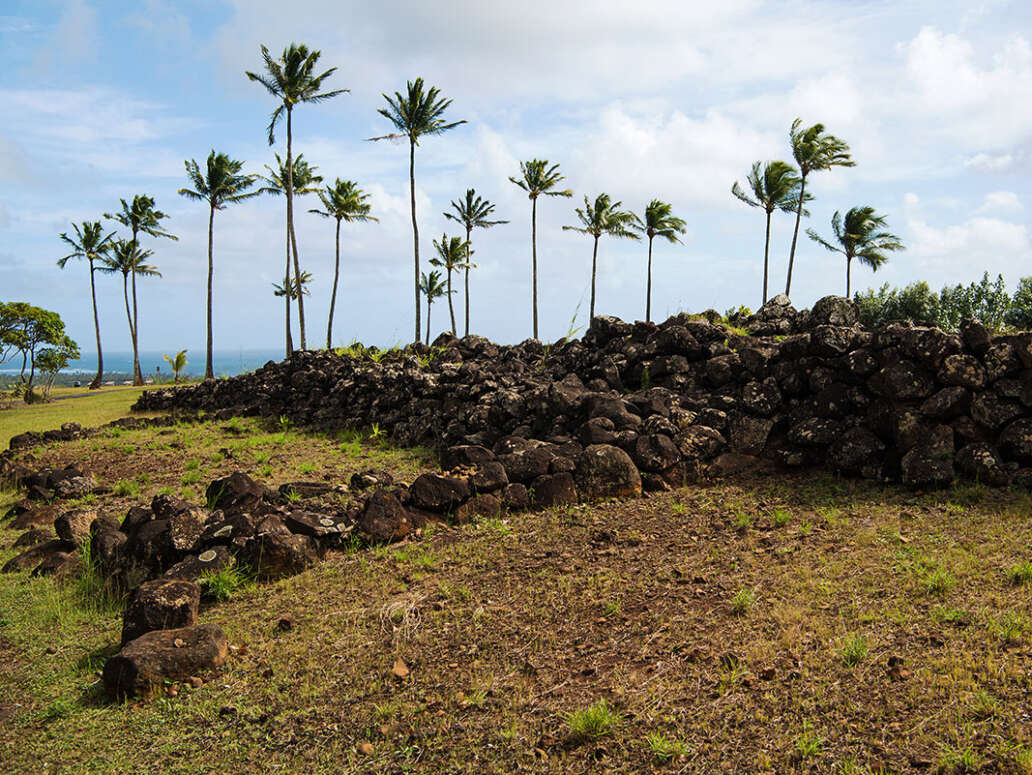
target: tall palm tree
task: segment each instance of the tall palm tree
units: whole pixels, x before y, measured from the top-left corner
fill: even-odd
[[[332,334],[335,305],[339,276],[340,248],[340,232],[341,222],[378,222],[377,218],[370,215],[371,205],[367,202],[369,195],[363,192],[354,181],[337,178],[334,184],[319,190],[318,194],[324,209],[313,209],[308,212],[336,220],[335,243],[335,267],[327,331],[327,349],[332,348]]]
[[[63,269],[71,258],[86,259],[89,265],[91,291],[98,357],[98,371],[89,388],[94,389],[101,387],[103,372],[103,359],[96,298],[94,274],[97,268],[96,263],[102,260],[109,249],[114,231],[104,236],[100,221],[90,222],[83,221],[81,229],[78,224],[72,224],[75,233],[75,237],[69,237],[67,233],[60,233],[60,239],[72,248],[72,252],[57,261],[58,267]]]
[[[576,208],[575,212],[582,225],[580,227],[563,225],[562,229],[589,235],[593,237],[593,249],[589,321],[593,321],[595,316],[595,307],[598,242],[602,235],[639,240],[639,236],[635,229],[641,230],[641,223],[633,213],[619,209],[622,204],[620,201],[612,202],[608,194],[602,193],[595,200],[593,205],[585,195],[584,199],[584,209]]]
[[[439,258],[430,259],[430,263],[434,266],[445,269],[447,274],[447,291],[452,334],[457,337],[457,332],[452,299],[452,272],[466,270],[468,258],[470,254],[468,242],[463,242],[460,237],[449,237],[443,233],[439,243],[435,239],[433,243]]]
[[[268,141],[270,146],[275,143],[275,126],[286,113],[286,179],[284,183],[287,207],[287,222],[288,240],[292,246],[295,275],[301,276],[293,217],[293,199],[294,193],[292,139],[292,112],[295,106],[302,103],[317,104],[349,91],[345,89],[322,92],[323,82],[338,69],[333,67],[320,74],[315,74],[315,67],[321,55],[320,51],[311,51],[303,44],[299,45],[292,42],[285,49],[278,60],[274,60],[265,45],[260,46],[265,68],[265,74],[246,72],[248,78],[263,85],[280,103],[272,114],[268,128]],[[299,324],[302,350],[306,349],[306,340],[303,298],[298,298]]]
[[[378,109],[378,113],[389,120],[398,132],[368,139],[372,141],[408,139],[410,146],[410,200],[414,250],[415,306],[415,342],[420,341],[420,279],[419,240],[415,198],[414,153],[421,137],[441,134],[467,122],[463,120],[447,123],[442,116],[453,100],[441,98],[438,88],[432,86],[424,92],[423,78],[407,82],[407,94],[396,92],[393,98],[385,94],[382,95],[388,104],[387,108]]]
[[[647,277],[646,323],[651,321],[652,260],[652,247],[653,241],[656,236],[662,237],[671,243],[680,243],[679,235],[683,235],[687,231],[685,221],[672,215],[672,206],[654,198],[646,208],[644,220],[637,220],[632,227],[637,229],[646,235],[649,241]]]
[[[819,123],[804,129],[800,118],[796,118],[790,129],[790,140],[794,159],[798,165],[800,174],[799,195],[796,207],[796,221],[793,235],[785,293],[789,296],[794,265],[794,258],[800,222],[806,197],[805,190],[806,181],[810,172],[830,169],[835,166],[852,167],[855,163],[850,156],[848,144],[834,136],[825,133],[823,124]]]
[[[555,190],[555,186],[566,178],[559,173],[559,163],[549,166],[548,160],[533,159],[520,164],[520,178],[510,176],[509,180],[525,191],[532,202],[532,297],[533,319],[533,338],[538,339],[538,305],[537,282],[536,230],[536,206],[539,195],[572,197],[572,190]]]
[[[794,167],[783,161],[769,161],[761,168],[761,163],[756,161],[746,179],[752,196],[743,189],[736,180],[731,190],[735,197],[752,207],[760,207],[766,214],[766,224],[764,258],[762,303],[766,303],[768,296],[769,253],[770,239],[771,215],[777,209],[787,213],[797,211],[802,196],[802,181]],[[813,198],[809,194],[805,194],[804,202]],[[803,208],[802,213],[808,216],[808,212]]]
[[[113,214],[104,214],[105,218],[116,221],[130,229],[133,243],[138,245],[139,234],[143,233],[156,238],[166,238],[176,241],[177,237],[164,229],[159,223],[169,216],[155,208],[155,200],[147,195],[135,195],[130,206],[124,199],[120,199],[121,211]],[[132,333],[134,364],[134,385],[138,386],[143,384],[138,354],[138,320],[136,282],[136,271],[130,271],[131,280],[133,315]]]
[[[465,273],[465,320],[464,335],[469,336],[469,270],[476,267],[471,263],[471,230],[476,227],[485,228],[508,223],[508,220],[490,220],[489,216],[494,212],[495,205],[477,195],[474,189],[470,188],[466,191],[464,199],[458,202],[452,200],[451,205],[453,212],[444,212],[445,218],[461,223],[465,227],[467,250]]]
[[[294,197],[307,195],[319,191],[318,184],[322,183],[323,178],[315,173],[316,167],[303,159],[303,153],[296,155],[289,170],[284,160],[276,153],[276,166],[264,165],[269,174],[259,178],[267,184],[258,190],[261,194],[286,195],[288,183],[292,186],[291,190]],[[292,207],[288,212],[288,220],[286,226],[286,257],[285,282],[289,284],[291,275],[291,248],[294,247],[294,261],[299,270],[296,243],[291,223]],[[285,295],[286,354],[288,358],[294,350],[291,327],[291,299],[296,297]],[[299,318],[303,315],[299,304]]]
[[[426,296],[427,301],[426,340],[428,346],[431,332],[430,325],[431,306],[434,300],[448,293],[445,285],[441,278],[441,273],[436,270],[432,270],[429,276],[425,273],[422,273],[419,287],[419,291]]]
[[[134,274],[144,277],[161,277],[160,272],[153,266],[144,262],[153,255],[153,250],[141,250],[139,246],[130,240],[119,239],[112,243],[109,251],[101,260],[101,264],[97,267],[97,271],[108,274],[121,273],[123,277],[123,293],[130,332],[131,340],[135,340],[135,325],[129,302],[128,281],[130,274]]]
[[[231,159],[225,154],[212,150],[207,158],[206,167],[203,172],[195,160],[188,160],[184,162],[187,175],[193,184],[193,189],[182,188],[177,192],[191,200],[207,202],[209,206],[207,300],[207,339],[205,379],[214,379],[213,364],[213,223],[216,210],[223,210],[229,204],[240,202],[258,195],[259,191],[249,191],[258,177],[241,173],[244,162]]]
[[[850,298],[851,288],[851,261],[856,258],[876,272],[888,259],[886,253],[904,249],[904,245],[896,235],[884,230],[886,226],[885,217],[877,215],[874,208],[870,206],[858,206],[850,209],[843,219],[839,211],[835,212],[832,218],[832,226],[837,245],[824,240],[812,229],[807,229],[807,235],[830,251],[837,252],[846,257],[846,297]]]

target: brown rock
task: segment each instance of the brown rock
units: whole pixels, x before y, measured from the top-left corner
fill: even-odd
[[[145,696],[168,681],[183,681],[224,664],[228,656],[229,646],[226,635],[212,623],[178,629],[151,631],[126,644],[118,654],[107,661],[103,671],[103,681],[108,692],[119,699],[135,695]],[[182,643],[177,648],[176,641]]]
[[[192,626],[196,621],[200,598],[200,587],[195,582],[181,579],[162,578],[145,582],[134,590],[123,619],[122,640],[123,645],[150,631],[172,629]]]

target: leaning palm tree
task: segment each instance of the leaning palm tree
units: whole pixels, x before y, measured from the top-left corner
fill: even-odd
[[[799,168],[800,179],[799,188],[799,196],[796,207],[796,220],[793,236],[786,285],[786,295],[790,295],[791,282],[794,265],[794,258],[800,222],[806,197],[805,190],[806,180],[810,172],[830,169],[835,166],[852,167],[855,163],[850,156],[848,144],[832,135],[825,134],[824,125],[819,123],[805,129],[801,128],[801,118],[796,118],[790,130],[790,140],[794,158]]]
[[[837,245],[824,240],[812,229],[807,229],[807,235],[830,251],[837,252],[846,257],[846,297],[849,298],[851,293],[851,261],[856,258],[876,272],[888,259],[886,253],[904,249],[904,245],[896,235],[882,229],[886,228],[885,217],[877,215],[873,207],[867,206],[850,208],[843,219],[839,211],[835,211],[831,222]]]
[[[293,198],[319,192],[318,184],[322,183],[323,178],[315,173],[316,167],[303,159],[303,152],[294,158],[290,170],[278,153],[275,154],[276,166],[265,165],[268,174],[259,178],[267,183],[258,190],[260,194],[285,195],[290,182]],[[286,226],[286,262],[285,277],[288,284],[291,276],[291,249],[293,245],[295,265],[298,265],[296,241],[289,218],[293,215],[290,209]],[[286,294],[285,302],[286,354],[289,358],[293,350],[291,318],[291,296]],[[299,304],[299,324],[302,312]]]
[[[644,221],[638,220],[632,225],[648,237],[649,243],[647,275],[646,323],[651,321],[652,260],[652,247],[653,241],[656,236],[662,237],[671,243],[680,243],[678,236],[686,233],[686,224],[684,220],[672,215],[672,205],[658,200],[652,200],[646,208]]]
[[[225,154],[211,150],[203,172],[195,160],[184,161],[186,172],[193,185],[193,189],[181,188],[178,193],[190,199],[208,203],[210,209],[208,231],[207,319],[207,331],[205,379],[214,379],[213,364],[213,223],[216,210],[223,210],[229,204],[236,203],[258,195],[259,191],[249,191],[257,179],[254,175],[240,174],[244,162],[231,159]]]
[[[563,231],[572,231],[593,236],[593,250],[589,315],[589,321],[593,321],[595,316],[595,307],[598,241],[603,235],[636,240],[640,238],[635,229],[641,230],[641,223],[633,213],[620,210],[621,201],[612,202],[608,194],[602,193],[595,200],[593,205],[585,195],[584,199],[584,209],[578,208],[575,211],[582,226],[562,226]]]
[[[449,237],[443,233],[440,243],[434,239],[433,243],[439,258],[430,259],[430,263],[434,266],[445,269],[447,276],[447,291],[452,334],[457,337],[457,331],[452,300],[452,272],[467,269],[468,258],[470,254],[468,242],[463,242],[460,237]],[[428,327],[429,325],[429,311],[428,313]]]
[[[548,160],[534,159],[520,163],[520,178],[510,176],[509,180],[525,191],[532,202],[532,297],[533,319],[533,338],[538,339],[538,305],[537,282],[536,230],[536,205],[539,195],[571,197],[573,192],[569,189],[561,190],[554,190],[555,186],[566,178],[559,173],[559,163],[549,166]]]
[[[121,198],[121,211],[113,214],[104,213],[104,217],[116,221],[130,229],[132,242],[137,245],[140,233],[159,238],[166,238],[176,241],[177,237],[164,229],[159,223],[169,216],[155,208],[155,200],[147,195],[135,195],[131,205]],[[133,316],[132,332],[134,364],[134,385],[142,385],[143,381],[138,354],[138,314],[137,310],[136,271],[131,271],[131,281]]]
[[[449,292],[441,278],[441,273],[436,270],[432,270],[429,276],[425,273],[422,273],[419,287],[419,291],[427,298],[426,343],[428,346],[431,332],[430,323],[431,308],[433,301]]]
[[[332,334],[335,305],[339,276],[340,250],[340,232],[341,222],[378,222],[377,218],[369,215],[371,207],[368,201],[369,195],[363,192],[354,181],[337,178],[334,184],[319,190],[318,194],[324,209],[313,209],[308,212],[336,220],[335,243],[335,267],[327,332],[327,350],[332,347]]]
[[[119,239],[111,243],[111,249],[101,260],[101,265],[97,267],[97,271],[108,274],[121,273],[123,277],[123,293],[131,338],[135,342],[135,325],[129,302],[128,280],[131,273],[143,277],[161,277],[160,272],[153,266],[145,263],[148,258],[153,255],[153,250],[141,250],[137,244],[130,240]]]
[[[284,277],[282,284],[273,283],[273,295],[277,297],[288,297],[296,299],[302,296],[310,296],[311,292],[308,286],[313,278],[309,272],[303,271],[300,276],[292,278],[288,276]]]
[[[408,139],[410,147],[410,201],[414,248],[415,308],[415,342],[420,341],[420,279],[419,240],[415,198],[414,153],[421,137],[441,134],[467,122],[463,120],[447,123],[442,116],[453,100],[440,97],[439,89],[432,86],[425,92],[423,78],[407,82],[407,94],[395,92],[395,96],[382,95],[388,104],[387,108],[378,109],[378,113],[389,120],[398,129],[396,133],[370,138],[371,141]]]
[[[71,253],[58,260],[57,265],[63,269],[71,258],[85,258],[89,263],[91,291],[98,357],[98,372],[89,387],[95,389],[101,387],[103,372],[103,359],[96,299],[94,274],[97,268],[96,263],[102,260],[109,249],[114,231],[104,236],[100,221],[83,222],[81,227],[77,224],[72,224],[75,234],[74,238],[65,233],[60,233],[60,239],[73,248]]]
[[[766,214],[766,224],[764,258],[762,302],[766,303],[768,296],[768,282],[771,215],[777,209],[787,213],[797,211],[802,196],[804,201],[812,199],[811,195],[801,193],[802,181],[794,167],[783,161],[769,161],[761,168],[761,163],[756,161],[746,179],[752,196],[743,189],[736,180],[731,190],[735,197],[752,207],[760,207]],[[804,208],[801,214],[810,215]]]
[[[508,220],[490,220],[489,216],[494,212],[495,205],[477,195],[474,189],[470,188],[466,192],[465,197],[461,202],[451,201],[452,212],[445,212],[444,216],[448,219],[461,223],[465,227],[467,250],[465,273],[465,320],[464,335],[468,336],[470,311],[469,298],[469,270],[475,267],[470,260],[471,256],[471,230],[476,227],[485,228],[508,223]]]
[[[315,67],[321,55],[319,51],[309,51],[305,44],[298,45],[292,42],[278,60],[274,60],[264,45],[260,46],[266,72],[262,74],[246,72],[248,78],[263,85],[280,103],[272,114],[268,129],[268,141],[270,146],[275,143],[275,126],[286,113],[286,178],[283,182],[286,196],[288,241],[292,247],[295,276],[301,275],[293,217],[293,200],[294,192],[292,140],[292,112],[295,106],[302,103],[317,104],[349,91],[345,88],[327,92],[321,91],[324,81],[336,71],[335,67],[315,75]],[[303,299],[299,297],[298,302],[301,349],[306,349],[305,321]]]

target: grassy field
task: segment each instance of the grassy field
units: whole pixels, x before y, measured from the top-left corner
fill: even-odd
[[[333,773],[657,772],[662,773],[1032,773],[1032,500],[1026,492],[965,486],[925,495],[811,474],[703,485],[638,500],[561,509],[461,526],[438,525],[404,544],[338,553],[304,574],[273,584],[245,584],[230,601],[207,607],[200,618],[223,627],[234,645],[231,662],[199,687],[177,686],[145,704],[112,705],[99,693],[98,670],[119,639],[120,611],[84,596],[82,586],[14,574],[0,576],[0,743],[2,772]],[[398,451],[356,434],[319,435],[235,420],[226,423],[123,432],[35,451],[49,462],[85,461],[116,493],[93,504],[114,517],[163,490],[198,500],[208,479],[236,467],[270,484],[301,478],[344,482],[355,469],[387,468],[406,480],[434,463],[423,451]],[[0,563],[13,555],[14,532],[0,527]],[[289,613],[298,625],[284,633],[275,624]]]
[[[130,407],[145,388],[126,386],[111,386],[91,394],[85,388],[55,388],[53,396],[56,400],[43,404],[28,405],[21,402],[14,402],[9,409],[0,407],[0,449],[6,449],[11,437],[27,431],[42,431],[58,428],[65,422],[77,422],[84,427],[95,427],[130,414]]]

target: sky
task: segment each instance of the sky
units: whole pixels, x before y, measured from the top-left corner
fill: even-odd
[[[854,266],[854,289],[926,280],[934,289],[1002,273],[1011,287],[1032,270],[1028,215],[1032,202],[1032,6],[1020,0],[877,2],[723,0],[719,4],[674,0],[489,3],[407,0],[373,3],[344,0],[144,0],[131,4],[85,0],[5,0],[0,6],[0,45],[6,63],[0,86],[0,301],[26,301],[59,312],[84,351],[95,350],[87,267],[77,261],[60,270],[55,262],[67,252],[57,236],[141,193],[153,196],[179,241],[144,240],[163,278],[139,280],[141,350],[203,351],[208,207],[176,194],[187,183],[183,161],[223,151],[257,175],[286,147],[283,131],[270,148],[265,132],[275,99],[244,74],[261,68],[260,44],[277,54],[292,40],[323,52],[319,65],[338,68],[325,85],[351,92],[319,105],[302,105],[294,111],[294,146],[327,179],[354,179],[368,194],[377,223],[344,225],[334,343],[396,344],[412,339],[412,252],[407,145],[365,140],[393,129],[376,110],[418,76],[453,100],[445,117],[467,123],[422,143],[416,153],[417,207],[423,265],[443,233],[460,233],[442,213],[470,187],[495,204],[505,224],[473,234],[471,331],[507,343],[531,336],[530,201],[509,179],[531,157],[559,163],[573,198],[542,198],[537,211],[541,339],[554,340],[586,324],[592,239],[560,228],[577,223],[574,209],[603,191],[639,214],[652,198],[668,201],[689,226],[682,245],[655,242],[653,315],[760,305],[765,214],[734,199],[729,191],[756,160],[792,159],[787,134],[794,118],[817,124],[849,144],[857,166],[812,174],[807,185],[815,198],[803,225],[829,237],[832,212],[871,204],[907,246],[876,273]],[[262,196],[215,214],[215,349],[276,348],[283,342],[283,308],[271,285],[283,279],[284,199]],[[599,247],[597,312],[633,320],[645,317],[646,244],[603,238]],[[307,196],[294,209],[302,268],[314,276],[306,307],[311,343],[324,344],[334,259],[334,223],[307,212],[319,202]],[[845,261],[800,234],[791,298],[800,309],[827,294],[845,292]],[[99,275],[98,299],[105,350],[126,351],[130,345],[120,280]],[[783,288],[794,218],[776,213],[772,229],[771,288]],[[447,325],[446,303],[433,311],[434,336]]]

